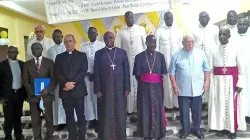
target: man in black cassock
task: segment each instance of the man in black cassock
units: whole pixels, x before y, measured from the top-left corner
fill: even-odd
[[[98,138],[102,140],[126,140],[126,97],[130,91],[130,75],[128,59],[127,55],[125,50],[118,48],[114,46],[114,34],[111,32],[106,32],[104,35],[104,40],[106,47],[100,50],[95,53],[94,66],[94,91],[97,95],[98,113],[99,122],[98,131]]]
[[[156,45],[156,39],[154,35],[149,35],[146,39],[146,43],[147,47],[146,51],[141,52],[140,54],[136,55],[134,64],[133,75],[135,75],[138,82],[137,104],[138,120],[137,132],[138,136],[144,138],[145,140],[158,139],[164,138],[166,131],[165,127],[166,123],[165,112],[163,108],[163,90],[162,79],[163,74],[167,74],[167,69],[164,56],[162,53],[155,51]]]

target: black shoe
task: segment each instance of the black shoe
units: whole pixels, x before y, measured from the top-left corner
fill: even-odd
[[[229,133],[228,136],[230,139],[236,139],[237,135],[236,132],[234,133]]]
[[[11,136],[6,136],[4,140],[12,140],[12,136],[10,135]]]
[[[228,131],[224,130],[217,132],[217,134],[215,134],[219,137],[222,137],[228,134]]]
[[[180,133],[180,139],[186,139],[190,134],[190,132],[184,132]]]
[[[193,136],[194,134],[197,138],[201,139],[204,139],[204,134],[200,131],[196,132],[193,132]]]
[[[25,140],[24,137],[24,135],[17,135],[19,136],[15,136],[16,140]]]
[[[131,123],[136,123],[138,119],[134,116],[131,116],[133,117],[129,117],[131,118],[129,119]]]
[[[90,123],[89,124],[88,129],[95,129],[96,128],[98,123],[97,124],[97,120],[92,120],[88,122]]]
[[[64,128],[65,130],[66,124],[59,124],[56,129],[56,131],[62,131]]]
[[[246,123],[250,124],[250,117],[245,117]]]

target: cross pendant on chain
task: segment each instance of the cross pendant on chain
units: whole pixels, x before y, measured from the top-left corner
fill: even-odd
[[[226,75],[227,69],[225,66],[222,70],[224,75],[225,73]]]
[[[113,70],[114,70],[114,69],[116,65],[112,64],[111,66]]]
[[[202,44],[200,46],[203,48],[205,45],[203,41]]]

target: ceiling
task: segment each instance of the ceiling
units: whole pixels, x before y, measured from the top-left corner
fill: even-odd
[[[44,0],[0,0],[0,6],[4,7],[9,9],[20,13],[35,19],[45,22],[47,22],[46,12],[44,2]]]

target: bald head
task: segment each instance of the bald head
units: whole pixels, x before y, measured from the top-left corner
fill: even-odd
[[[114,34],[110,31],[109,31],[105,33],[104,36],[104,40],[106,47],[110,48],[114,47]]]
[[[242,18],[238,21],[237,25],[238,33],[241,34],[242,34],[246,33],[249,27],[249,22],[246,18]]]
[[[231,10],[227,13],[227,23],[230,25],[236,25],[238,21],[238,16],[236,12],[237,11]]]
[[[222,28],[219,32],[219,40],[222,45],[224,45],[228,43],[230,36],[231,38],[230,31],[228,28]]]
[[[199,20],[200,24],[204,27],[206,27],[209,22],[210,18],[208,13],[205,11],[204,11],[200,13],[199,16]]]
[[[172,26],[173,22],[173,14],[170,12],[166,12],[164,15],[164,19],[166,26]]]
[[[40,41],[43,40],[45,32],[45,27],[41,24],[37,24],[34,29],[36,35],[36,39]]]

